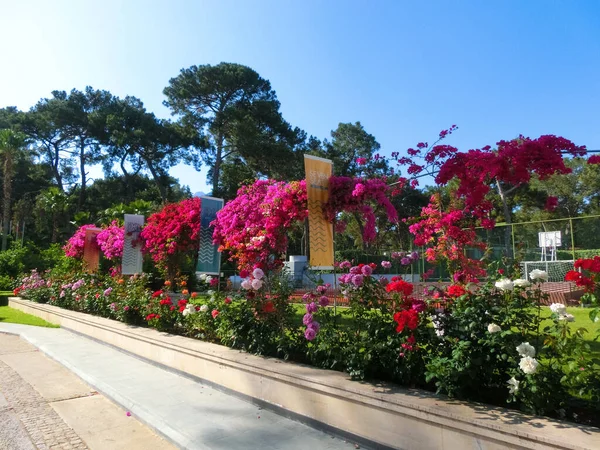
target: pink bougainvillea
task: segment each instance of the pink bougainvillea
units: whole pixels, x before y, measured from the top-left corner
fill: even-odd
[[[96,225],[92,224],[87,224],[81,226],[67,242],[63,248],[67,257],[75,258],[79,259],[83,258],[84,247],[85,243],[85,238],[86,230],[90,228],[96,228]]]
[[[384,208],[386,212],[388,220],[392,222],[397,222],[398,215],[388,196],[389,192],[389,188],[384,179],[377,178],[369,179],[360,178],[338,177],[333,176],[329,180],[329,199],[324,208],[325,217],[330,221],[333,222],[339,212],[361,213],[365,219],[363,230],[363,238],[365,242],[370,242],[374,240],[376,236],[376,219],[372,204],[374,203]]]
[[[305,181],[287,183],[270,180],[258,180],[252,184],[241,187],[235,199],[227,203],[223,209],[217,213],[217,217],[214,223],[214,240],[220,247],[220,251],[227,250],[240,269],[252,270],[257,265],[269,270],[281,267],[283,261],[281,257],[287,247],[287,231],[295,222],[304,220],[308,214]]]
[[[143,243],[142,252],[150,254],[157,267],[162,270],[169,279],[173,278],[179,269],[181,258],[190,253],[198,250],[199,244],[200,220],[200,212],[201,202],[199,198],[196,197],[184,200],[178,203],[168,204],[160,211],[150,216],[147,221],[146,225],[140,234],[140,238]]]
[[[121,258],[123,254],[124,236],[124,227],[118,225],[117,221],[113,221],[109,226],[105,228],[96,236],[96,240],[105,257],[109,259],[114,260]]]

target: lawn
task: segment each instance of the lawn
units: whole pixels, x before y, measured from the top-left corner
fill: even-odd
[[[60,326],[53,324],[49,323],[42,319],[32,315],[28,314],[16,309],[6,306],[0,306],[0,322],[14,323],[21,324],[37,326],[54,328],[58,328]]]

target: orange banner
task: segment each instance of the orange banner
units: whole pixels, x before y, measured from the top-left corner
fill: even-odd
[[[97,271],[99,267],[100,253],[100,249],[96,241],[96,236],[102,230],[99,228],[89,228],[85,230],[85,234],[84,251],[83,258],[84,266],[87,271],[91,273]]]
[[[332,175],[333,164],[331,160],[321,158],[309,155],[304,155],[309,217],[309,244],[310,256],[309,261],[311,268],[319,270],[333,270],[334,260],[333,225],[325,219],[323,212],[323,205],[327,202],[329,195],[329,179]]]

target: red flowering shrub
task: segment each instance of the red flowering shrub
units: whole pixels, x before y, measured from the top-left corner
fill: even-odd
[[[178,203],[168,204],[160,211],[150,216],[145,226],[140,234],[140,238],[143,242],[142,252],[150,254],[157,266],[169,280],[174,279],[185,262],[186,258],[192,258],[199,248],[200,214],[201,203],[199,198],[196,197],[184,200]]]
[[[396,312],[393,316],[394,321],[397,323],[396,331],[399,333],[403,331],[406,326],[411,331],[416,329],[419,323],[419,316],[418,312],[414,309],[409,309]]]
[[[407,282],[402,279],[398,279],[395,276],[392,281],[386,285],[386,290],[388,293],[392,292],[399,293],[406,297],[410,296],[413,293],[414,287],[412,284]]]
[[[287,183],[270,180],[258,180],[251,185],[241,187],[235,199],[227,203],[222,210],[218,212],[214,223],[214,242],[220,245],[220,249],[229,251],[231,260],[236,260],[239,268],[251,271],[257,264],[267,269],[277,269],[283,265],[282,255],[286,252],[288,242],[287,231],[298,221],[303,221],[308,215],[307,209],[306,186],[304,181]]]
[[[467,293],[467,291],[463,286],[459,285],[452,285],[447,288],[446,294],[450,297],[459,297]]]

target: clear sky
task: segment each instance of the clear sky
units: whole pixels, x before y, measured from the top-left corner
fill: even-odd
[[[600,149],[600,0],[439,1],[229,0],[200,1],[124,0],[81,1],[69,0],[0,0],[0,107],[13,105],[26,110],[54,90],[81,89],[88,85],[122,96],[135,95],[161,118],[170,114],[162,104],[164,87],[183,67],[227,61],[248,65],[270,81],[282,105],[283,115],[289,122],[322,139],[341,122],[359,122],[381,142],[383,153],[400,152],[420,141],[433,141],[439,130],[456,123],[460,128],[447,142],[465,150],[523,135],[557,134],[594,149]],[[204,178],[189,167],[176,167],[171,173],[194,191],[209,191]]]

